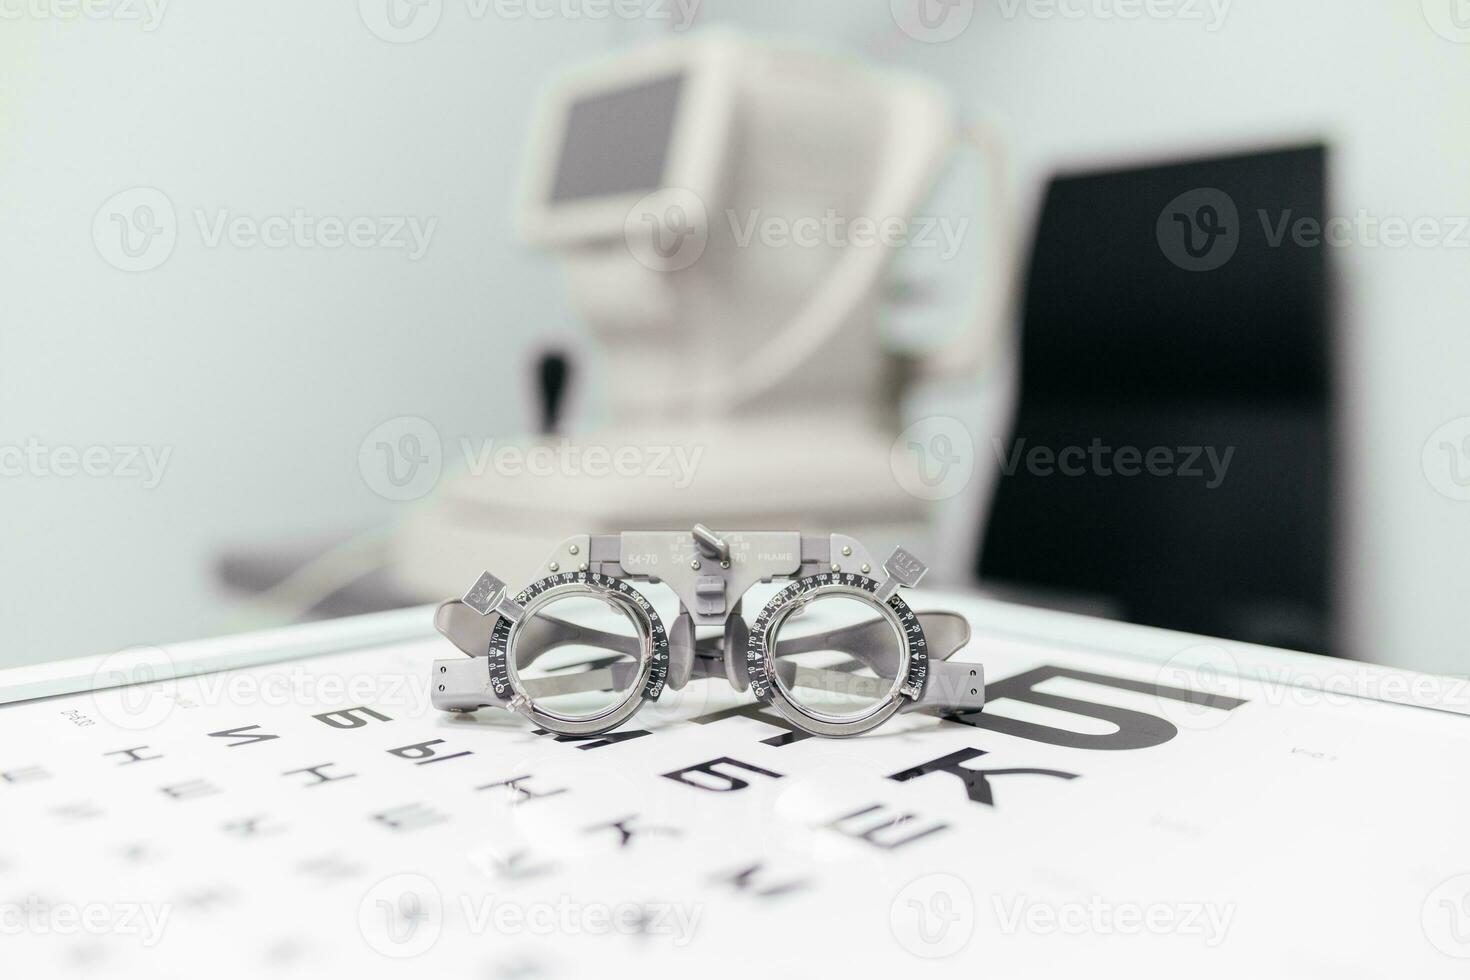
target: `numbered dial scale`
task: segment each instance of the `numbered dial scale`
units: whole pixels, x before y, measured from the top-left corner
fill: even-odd
[[[750,688],[756,697],[805,730],[832,736],[857,734],[882,724],[908,701],[917,702],[922,696],[928,672],[927,642],[919,618],[895,592],[884,601],[878,597],[880,583],[870,577],[849,573],[828,572],[804,577],[786,587],[761,610],[750,630],[746,659]],[[844,639],[832,638],[830,633],[807,634],[787,640],[787,623],[823,611],[838,629],[851,631]],[[805,667],[796,661],[826,646],[850,658],[836,667]],[[865,611],[876,617],[863,622],[851,622]]]
[[[664,626],[650,602],[625,580],[587,571],[551,575],[532,584],[515,597],[525,613],[516,619],[501,615],[493,627],[488,648],[490,685],[495,694],[542,727],[567,734],[589,734],[613,729],[637,711],[643,700],[656,699],[662,692],[669,668],[669,639]],[[520,678],[518,668],[529,667],[535,658],[527,655],[547,652],[562,632],[570,633],[542,609],[570,608],[579,605],[604,606],[634,624],[636,653],[630,654],[625,636],[604,631],[609,639],[590,638],[611,656],[619,655],[614,663],[588,671],[583,682],[573,686],[573,677]],[[544,701],[591,692],[571,687],[589,688],[594,683],[621,696],[587,715],[572,715],[538,706],[538,693]],[[547,631],[551,636],[530,635],[539,630]],[[627,664],[621,671],[612,669]]]

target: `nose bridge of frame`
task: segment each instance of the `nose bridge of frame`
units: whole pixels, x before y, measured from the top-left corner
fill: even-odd
[[[823,571],[843,569],[868,575],[873,569],[872,558],[858,541],[845,535],[806,535],[793,531],[711,531],[700,524],[695,532],[627,531],[617,535],[593,535],[588,544],[593,567],[627,579],[655,578],[673,591],[696,627],[722,627],[730,620],[744,595],[756,584],[775,579],[793,579]]]

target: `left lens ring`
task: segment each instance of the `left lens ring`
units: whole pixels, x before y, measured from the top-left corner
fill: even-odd
[[[858,574],[829,572],[808,576],[791,583],[768,602],[750,628],[745,663],[751,690],[759,700],[776,709],[792,725],[805,732],[831,737],[854,736],[876,728],[898,712],[907,700],[921,698],[928,675],[927,643],[918,617],[896,592],[883,601],[877,597],[878,581]],[[903,646],[897,676],[901,679],[887,697],[857,718],[839,719],[814,712],[790,696],[776,680],[775,651],[776,636],[794,608],[830,596],[856,598],[867,603],[901,633]]]
[[[612,730],[633,716],[646,700],[655,699],[662,693],[669,667],[669,640],[664,625],[650,601],[625,581],[594,572],[582,571],[553,575],[534,582],[514,598],[526,613],[515,622],[501,616],[491,634],[488,653],[490,682],[496,696],[546,730],[565,735],[593,735]],[[575,718],[540,708],[521,684],[513,661],[518,630],[542,608],[561,598],[586,596],[604,600],[628,615],[638,628],[640,645],[639,672],[622,701],[590,717]]]

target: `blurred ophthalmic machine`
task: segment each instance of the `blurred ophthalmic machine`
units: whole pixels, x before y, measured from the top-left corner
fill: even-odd
[[[914,366],[880,342],[877,316],[894,243],[891,237],[825,234],[797,243],[800,224],[810,231],[836,215],[883,225],[909,218],[929,194],[962,138],[945,92],[923,79],[873,68],[849,59],[718,31],[661,40],[564,75],[543,95],[521,194],[522,229],[527,240],[553,251],[564,267],[571,297],[601,346],[611,406],[607,425],[565,437],[584,457],[589,447],[640,450],[644,463],[670,448],[697,462],[686,482],[675,483],[670,466],[607,467],[605,473],[499,474],[494,467],[450,481],[410,517],[393,542],[392,575],[410,594],[443,595],[475,577],[489,558],[513,581],[542,573],[547,551],[572,528],[601,532],[693,526],[837,530],[887,544],[926,539],[925,502],[902,489],[890,464],[902,387],[908,376],[974,374],[997,319],[993,307],[954,349]],[[774,219],[793,231],[785,240],[754,227]]]

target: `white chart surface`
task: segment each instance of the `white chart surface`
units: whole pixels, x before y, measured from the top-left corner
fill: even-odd
[[[500,711],[453,718],[427,706],[428,663],[453,649],[431,636],[346,653],[0,706],[0,955],[9,976],[376,976],[444,969],[462,977],[856,976],[1433,978],[1470,976],[1470,725],[1463,684],[920,591],[915,609],[952,608],[972,616],[976,638],[956,659],[983,661],[995,699],[975,725],[908,715],[859,740],[794,739],[769,715],[727,712],[749,700],[710,680],[667,694],[611,739],[558,740]],[[230,640],[236,650],[282,643],[276,635]]]

